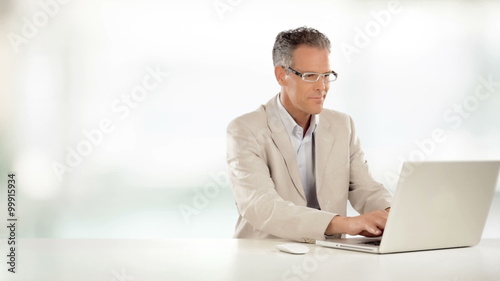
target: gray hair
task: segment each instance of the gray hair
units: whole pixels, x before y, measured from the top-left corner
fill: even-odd
[[[330,52],[330,47],[331,47],[329,39],[322,33],[315,29],[306,27],[300,27],[295,29],[283,31],[278,34],[272,52],[273,62],[274,66],[292,67],[292,62],[293,52],[301,45],[305,45],[314,47],[325,48]]]

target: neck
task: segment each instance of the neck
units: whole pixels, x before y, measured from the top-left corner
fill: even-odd
[[[306,117],[300,119],[300,120],[292,115],[292,117],[299,126],[302,127],[303,131],[303,135],[305,135],[307,131],[310,124],[310,120],[311,116],[309,113]]]
[[[280,100],[283,106],[290,115],[299,126],[302,127],[304,135],[306,133],[309,126],[311,117],[312,115],[295,109],[289,101],[289,100],[284,98],[282,94],[280,94]]]

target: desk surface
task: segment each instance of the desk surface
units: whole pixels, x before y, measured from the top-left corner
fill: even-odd
[[[0,280],[75,281],[83,280],[124,281],[179,280],[317,280],[422,280],[457,281],[462,280],[500,280],[500,239],[483,240],[478,246],[467,248],[380,255],[325,248],[316,245],[306,244],[311,250],[307,255],[293,255],[280,252],[273,246],[287,241],[279,240],[213,239],[139,239],[93,240],[71,239],[21,239],[17,241],[16,268],[17,273],[13,274],[7,271],[8,265],[2,261]],[[5,262],[7,240],[2,239],[0,248]]]

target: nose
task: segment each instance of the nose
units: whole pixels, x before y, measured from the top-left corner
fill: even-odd
[[[315,82],[315,90],[324,91],[326,91],[327,90],[329,86],[329,82],[327,78],[325,76],[321,76],[319,80]]]

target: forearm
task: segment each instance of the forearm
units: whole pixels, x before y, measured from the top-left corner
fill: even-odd
[[[236,200],[240,215],[257,230],[282,238],[305,242],[312,240],[324,239],[324,228],[332,219],[335,214],[298,205],[288,201],[283,200],[274,190],[269,190],[264,194],[258,194],[262,189],[256,192],[250,192],[250,190],[238,189],[235,185]]]

